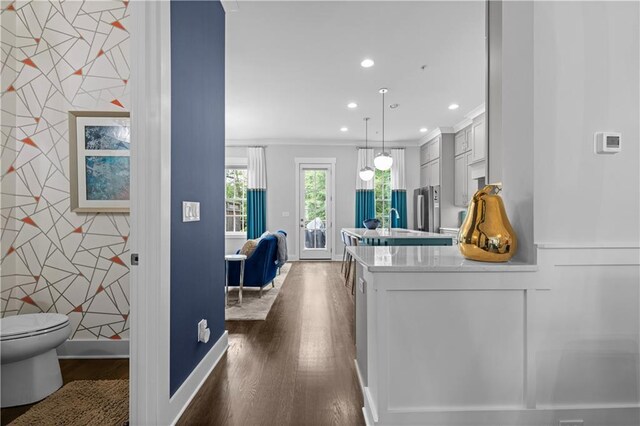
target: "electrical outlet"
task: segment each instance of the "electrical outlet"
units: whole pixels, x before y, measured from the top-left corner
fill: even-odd
[[[582,419],[578,420],[560,420],[559,422],[559,426],[584,426],[584,420],[580,420]]]
[[[202,319],[198,324],[198,342],[208,343],[210,336],[210,329],[208,328],[208,324],[206,319]]]

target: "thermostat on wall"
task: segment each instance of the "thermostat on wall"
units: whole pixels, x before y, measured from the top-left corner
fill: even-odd
[[[617,153],[621,151],[621,133],[613,132],[596,132],[594,138],[595,152],[599,154],[610,154]]]

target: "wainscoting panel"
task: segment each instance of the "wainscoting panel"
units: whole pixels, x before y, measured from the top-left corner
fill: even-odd
[[[356,307],[356,315],[366,315],[366,331],[357,336],[358,347],[366,344],[366,355],[358,348],[358,364],[363,390],[365,416],[371,423],[380,425],[421,424],[427,425],[464,424],[557,425],[560,420],[583,420],[585,425],[640,425],[640,247],[541,246],[537,251],[537,271],[506,273],[372,273],[359,267],[358,274],[367,284]]]
[[[537,386],[536,403],[538,407],[556,408],[581,406],[588,407],[637,405],[640,399],[639,383],[640,377],[639,339],[640,333],[640,249],[628,247],[556,247],[538,249],[538,258],[541,277],[551,285],[552,291],[539,295],[539,336],[536,376]]]
[[[388,392],[389,410],[416,408],[463,408],[486,406],[519,407],[524,406],[525,295],[525,291],[388,291],[388,341],[391,348],[388,359],[389,377]]]

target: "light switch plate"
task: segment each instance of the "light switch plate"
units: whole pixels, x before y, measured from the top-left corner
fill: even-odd
[[[200,203],[198,202],[183,201],[182,205],[183,217],[183,222],[189,222],[200,221]]]
[[[290,215],[291,214],[287,211],[288,212],[282,212],[282,217],[289,217]]]

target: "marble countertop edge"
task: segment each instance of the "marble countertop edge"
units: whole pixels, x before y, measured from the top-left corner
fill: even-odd
[[[480,262],[466,259],[461,255],[457,246],[360,246],[347,248],[349,253],[370,272],[417,273],[434,273],[438,272],[451,273],[484,272],[536,272],[539,267],[535,264],[531,264],[511,261],[502,263]]]

